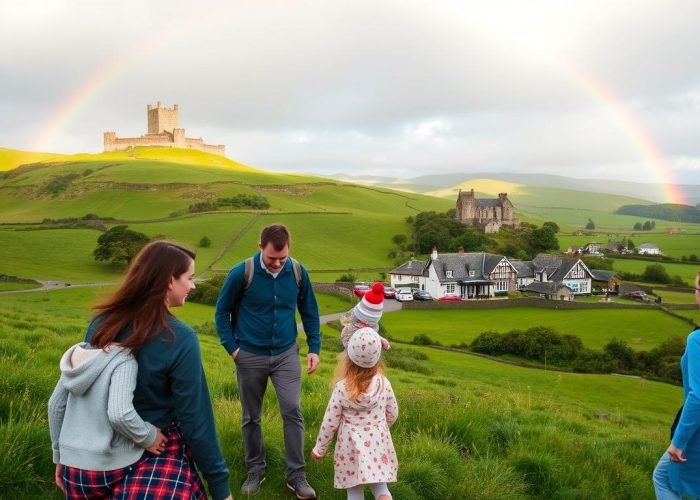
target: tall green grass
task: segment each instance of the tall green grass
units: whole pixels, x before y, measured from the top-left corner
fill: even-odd
[[[457,353],[395,346],[388,373],[398,397],[401,415],[392,432],[400,463],[398,484],[390,485],[395,498],[612,498],[654,498],[649,477],[654,464],[666,445],[667,425],[681,397],[678,387],[627,377],[579,375],[520,368]],[[57,364],[63,349],[82,338],[87,319],[86,303],[96,291],[73,289],[40,294],[35,293],[0,296],[0,416],[0,491],[9,498],[59,498],[52,481],[51,457],[45,405],[58,375]],[[231,471],[231,484],[235,493],[244,478],[238,394],[231,362],[211,330],[205,328],[200,335],[204,363],[214,404],[220,440]],[[306,423],[307,453],[313,445],[330,392],[339,333],[324,326],[324,349],[318,375],[303,377],[303,413]],[[290,498],[283,482],[284,460],[282,426],[273,389],[264,398],[263,423],[268,451],[268,478],[259,496],[260,500]],[[345,498],[344,492],[333,490],[332,459],[319,463],[308,462],[308,477],[322,498]],[[185,320],[194,320],[189,304],[179,314]]]

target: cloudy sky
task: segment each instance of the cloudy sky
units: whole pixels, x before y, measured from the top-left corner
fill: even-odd
[[[615,178],[646,182],[700,183],[700,3],[696,0],[467,1],[361,0],[134,1],[128,0],[0,0],[0,147],[58,152],[100,152],[105,129],[126,137],[145,134],[147,103],[180,104],[180,122],[190,137],[203,137],[208,143],[225,144],[230,158],[266,170],[408,177],[436,173],[499,171],[545,173],[591,178]]]

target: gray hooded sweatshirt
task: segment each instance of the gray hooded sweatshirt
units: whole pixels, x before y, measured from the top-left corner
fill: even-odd
[[[107,471],[125,467],[139,461],[145,448],[155,443],[156,429],[151,423],[144,422],[133,407],[133,393],[135,388],[138,368],[137,362],[127,349],[112,344],[105,350],[95,348],[87,343],[80,343],[73,346],[64,353],[60,362],[61,375],[48,404],[48,413],[54,463],[87,470]]]

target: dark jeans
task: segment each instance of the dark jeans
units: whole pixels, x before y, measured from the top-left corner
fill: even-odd
[[[295,343],[290,349],[276,356],[254,354],[241,349],[236,358],[236,371],[242,409],[242,432],[244,443],[246,464],[248,472],[264,473],[266,468],[266,457],[261,425],[261,415],[263,400],[269,378],[275,388],[283,421],[286,465],[285,476],[289,480],[304,473],[305,464],[304,455],[304,423],[300,408],[301,372],[298,347]]]

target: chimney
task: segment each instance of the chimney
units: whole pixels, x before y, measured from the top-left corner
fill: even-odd
[[[436,260],[438,257],[437,247],[435,246],[433,246],[431,257],[432,260]]]

